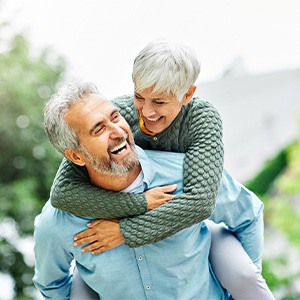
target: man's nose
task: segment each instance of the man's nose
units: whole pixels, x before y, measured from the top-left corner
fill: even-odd
[[[112,123],[110,125],[110,138],[120,138],[120,137],[124,136],[124,131],[118,124]]]

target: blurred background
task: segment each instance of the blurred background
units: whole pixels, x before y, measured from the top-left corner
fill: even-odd
[[[220,112],[224,123],[225,167],[231,174],[261,197],[265,204],[265,253],[263,267],[264,276],[277,299],[300,299],[300,152],[299,129],[300,93],[300,4],[298,0],[210,0],[154,0],[146,2],[137,0],[115,1],[77,0],[69,1],[23,0],[0,0],[0,165],[1,169],[0,184],[0,300],[41,298],[32,285],[34,263],[32,234],[34,218],[47,200],[51,184],[61,159],[49,143],[44,133],[42,112],[45,102],[60,85],[75,77],[94,81],[108,98],[132,92],[131,71],[134,58],[145,45],[156,38],[165,37],[190,46],[198,55],[202,64],[202,69],[197,85],[197,94],[213,103]]]

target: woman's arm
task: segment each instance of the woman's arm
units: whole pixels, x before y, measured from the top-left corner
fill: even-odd
[[[178,133],[176,132],[177,124],[173,124],[173,130],[165,133],[169,135],[168,139],[173,143],[173,148],[176,138],[178,141],[178,149],[180,144],[186,142],[186,135],[190,143],[184,161],[184,186],[183,193],[177,196],[169,202],[157,208],[142,215],[131,218],[120,219],[121,231],[125,238],[125,243],[131,247],[135,247],[145,244],[159,241],[175,233],[196,223],[208,218],[212,213],[215,207],[216,198],[219,189],[223,168],[222,122],[218,113],[213,106],[203,101],[181,117],[184,122],[180,124]]]
[[[144,193],[136,194],[108,191],[95,186],[90,183],[88,174],[86,169],[76,165],[64,158],[55,177],[51,190],[50,195],[51,204],[55,207],[78,216],[85,216],[104,219],[116,219],[124,217],[129,217],[142,214],[148,210],[152,210],[161,205],[174,198],[170,193],[177,189],[173,185],[154,188]]]
[[[219,115],[213,107],[204,101],[199,108],[192,111],[188,117],[189,123],[186,128],[180,127],[186,132],[183,136],[188,135],[191,142],[185,157],[184,170],[184,193],[164,205],[142,215],[131,218],[125,218],[120,221],[121,231],[124,236],[126,245],[133,247],[158,241],[209,217],[215,206],[215,199],[218,191],[223,165],[222,125]],[[147,210],[147,202],[144,194],[136,194],[118,193],[105,191],[89,184],[87,174],[83,175],[82,170],[66,160],[62,164],[54,182],[51,194],[51,201],[54,206],[74,214],[100,218],[116,218],[142,214]],[[176,130],[168,138],[172,140],[172,136],[180,135]],[[128,110],[126,116],[132,116],[132,111]]]
[[[90,183],[88,174],[85,168],[80,167],[74,164],[65,158],[64,158],[58,170],[51,189],[50,196],[51,204],[55,207],[73,214],[80,216],[86,216],[96,218],[110,219],[133,216],[141,214],[147,211],[147,202],[144,194],[138,194],[122,193],[107,191],[95,186]]]

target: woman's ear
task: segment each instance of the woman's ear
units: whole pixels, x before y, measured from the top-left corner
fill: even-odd
[[[80,166],[84,166],[85,164],[85,160],[83,159],[83,155],[79,152],[75,150],[68,148],[64,150],[64,153],[66,158],[67,158],[75,164]]]
[[[183,105],[187,105],[189,103],[193,96],[195,92],[196,88],[196,86],[194,85],[192,85],[184,96],[182,102]]]

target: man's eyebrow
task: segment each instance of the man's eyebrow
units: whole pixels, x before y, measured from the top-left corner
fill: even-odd
[[[116,113],[120,113],[120,109],[118,108],[116,108],[111,112],[110,117],[111,117]]]
[[[89,131],[90,136],[96,128],[101,125],[104,121],[100,121],[95,124],[94,125]],[[117,108],[116,108],[111,112],[110,117],[111,117],[117,112],[119,113],[120,110]]]

